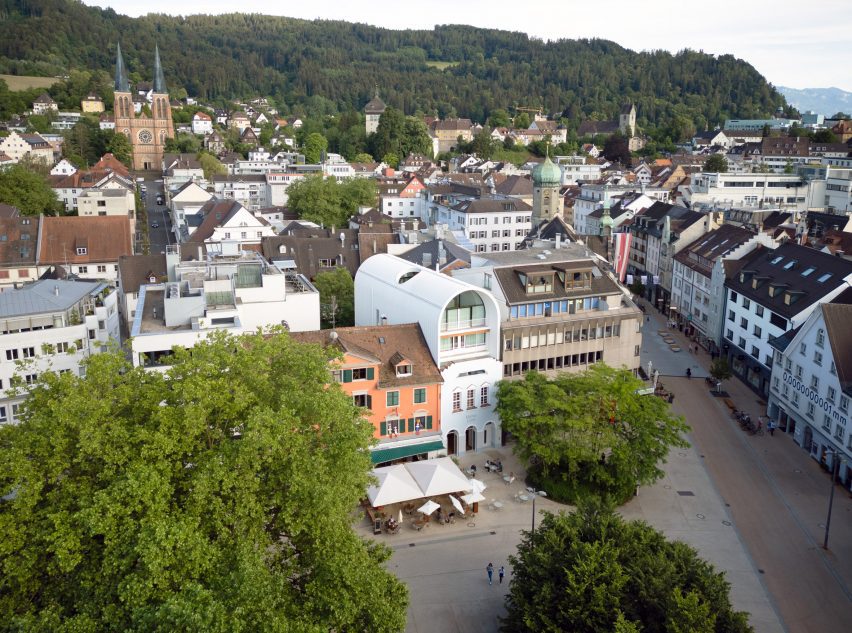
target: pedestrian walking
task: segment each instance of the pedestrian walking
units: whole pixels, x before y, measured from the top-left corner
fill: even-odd
[[[769,420],[768,424],[768,428],[770,436],[774,436],[775,424],[773,420]]]
[[[493,564],[490,561],[486,569],[488,577],[489,583],[489,585],[492,585],[493,570],[494,570]]]
[[[503,565],[501,565],[498,572],[499,582],[501,585],[505,574],[505,570]]]

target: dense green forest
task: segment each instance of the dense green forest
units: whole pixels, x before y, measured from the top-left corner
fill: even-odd
[[[729,55],[717,57],[689,50],[674,55],[660,51],[636,53],[607,40],[565,40],[546,42],[515,32],[447,25],[430,30],[399,31],[336,21],[309,21],[252,14],[176,17],[157,15],[131,18],[69,0],[0,0],[0,73],[68,76],[71,70],[111,70],[116,41],[120,41],[133,79],[151,79],[154,44],[159,45],[169,88],[210,100],[267,94],[283,112],[293,111],[315,116],[362,108],[377,85],[385,101],[407,114],[424,113],[465,116],[483,122],[493,110],[521,105],[543,107],[547,113],[560,113],[575,127],[583,117],[601,120],[615,118],[622,103],[631,100],[637,104],[639,126],[647,131],[666,128],[672,138],[722,122],[726,117],[765,117],[786,104],[783,97],[750,65]]]

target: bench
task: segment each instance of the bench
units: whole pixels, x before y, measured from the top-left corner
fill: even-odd
[[[736,407],[734,403],[731,399],[725,397],[724,402],[725,404],[729,409],[732,412],[736,410]]]

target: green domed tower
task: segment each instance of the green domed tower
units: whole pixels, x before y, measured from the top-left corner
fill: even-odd
[[[547,157],[544,161],[532,169],[533,192],[533,203],[532,222],[533,228],[539,226],[542,222],[546,222],[561,214],[562,206],[562,200],[559,194],[562,178],[561,169]]]

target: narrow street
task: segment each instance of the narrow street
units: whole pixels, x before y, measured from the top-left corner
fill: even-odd
[[[835,490],[828,551],[822,548],[830,488],[829,475],[783,432],[761,436],[747,434],[731,416],[723,399],[711,396],[704,378],[709,368],[711,358],[702,350],[697,353],[689,353],[689,342],[676,330],[668,330],[681,344],[682,351],[674,353],[660,343],[658,331],[667,329],[663,316],[647,305],[649,320],[644,324],[643,367],[650,361],[659,369],[665,386],[675,394],[674,411],[684,416],[692,429],[690,437],[723,501],[788,631],[822,633],[852,631],[852,501],[848,492],[838,486]],[[765,405],[759,396],[733,377],[722,385],[738,408],[755,416],[765,414]],[[686,366],[692,369],[693,379],[685,378]]]

